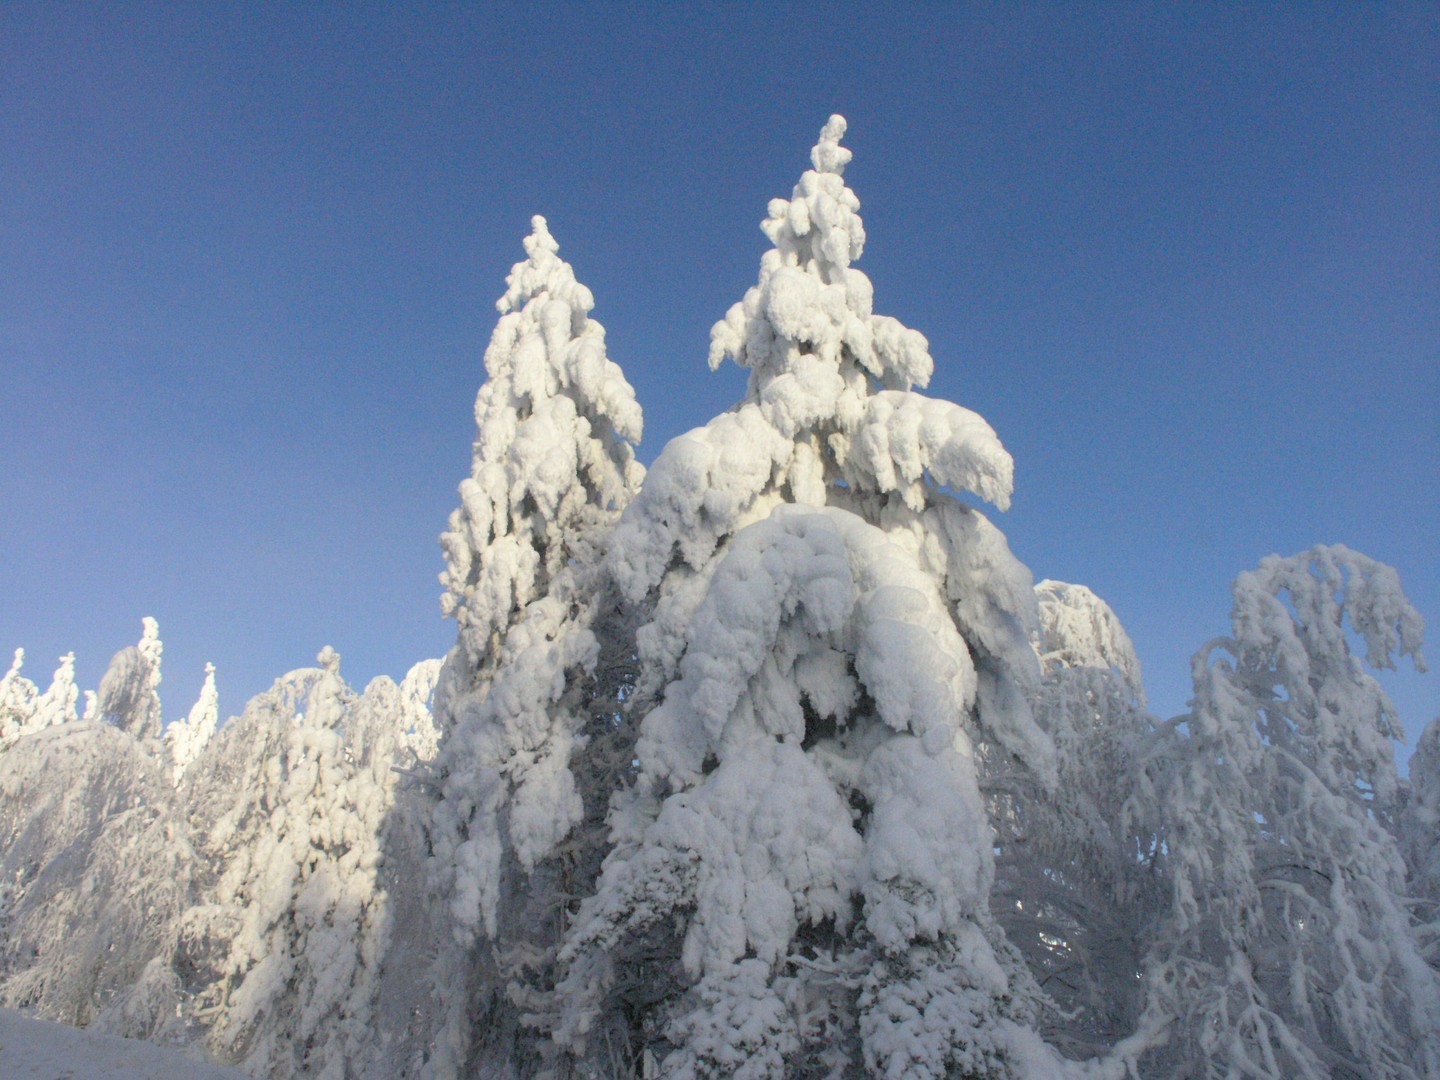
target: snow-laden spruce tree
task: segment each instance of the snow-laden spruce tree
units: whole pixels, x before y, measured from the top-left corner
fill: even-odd
[[[1169,1022],[1170,1045],[1150,1064],[1156,1075],[1273,1078],[1422,1078],[1440,1075],[1440,981],[1421,956],[1405,901],[1405,865],[1391,827],[1400,788],[1392,745],[1401,734],[1394,708],[1378,682],[1363,667],[1390,668],[1396,655],[1420,659],[1422,620],[1403,596],[1395,570],[1341,546],[1319,547],[1290,558],[1270,557],[1235,581],[1231,636],[1210,643],[1193,658],[1195,699],[1151,758],[1167,774],[1162,810],[1174,898],[1148,972],[1152,1016]],[[1363,644],[1364,662],[1352,652],[1351,640]]]
[[[460,624],[457,644],[442,675],[440,709],[452,722],[485,698],[490,680],[501,661],[503,639],[533,600],[548,595],[553,580],[574,559],[593,559],[594,539],[606,529],[644,475],[632,452],[641,435],[642,415],[620,368],[606,357],[604,326],[589,317],[595,299],[563,259],[543,217],[536,216],[524,245],[528,258],[514,265],[497,306],[501,314],[483,359],[487,376],[474,404],[477,429],[470,475],[459,487],[461,502],[441,539],[446,558],[442,610]]]
[[[1011,497],[1012,459],[976,413],[913,392],[933,371],[926,338],[873,310],[870,280],[852,265],[865,241],[858,200],[845,183],[844,119],[830,118],[791,199],[771,202],[759,281],[712,331],[711,366],[730,358],[751,371],[746,398],[732,410],[666,446],[616,531],[609,564],[628,598],[651,612],[639,634],[641,730],[635,786],[617,793],[610,819],[614,850],[567,938],[558,1042],[600,1075],[658,1068],[663,1076],[877,1075],[903,1077],[1051,1075],[1061,1064],[1028,1027],[1032,985],[989,914],[993,840],[976,774],[977,742],[1053,784],[1054,746],[1032,719],[1025,696],[1040,674],[1028,640],[1037,618],[1031,578],[987,519],[950,492],[967,490],[1005,509]]]
[[[97,705],[99,717],[141,740],[160,739],[163,729],[162,708],[158,692],[161,676],[162,643],[158,635],[158,625],[155,619],[146,616],[142,621],[143,631],[141,640],[135,646],[128,646],[115,654],[100,684]]]
[[[436,894],[447,898],[454,931],[440,949],[447,1018],[429,1065],[433,1076],[453,1075],[477,1054],[508,1059],[518,1015],[502,992],[526,970],[545,966],[564,917],[566,895],[585,889],[598,870],[604,810],[612,787],[593,766],[615,731],[616,698],[628,683],[631,646],[601,561],[604,540],[644,474],[632,450],[641,435],[642,415],[621,369],[606,355],[604,327],[589,315],[595,300],[560,256],[543,218],[536,216],[525,244],[527,258],[513,267],[485,359],[486,374],[474,408],[478,427],[470,477],[460,485],[461,502],[442,541],[447,556],[443,609],[460,623],[459,638],[441,673],[436,705],[443,740],[432,771],[439,798],[430,826]],[[588,815],[592,827],[561,863],[538,869]],[[476,1011],[486,1016],[488,1048],[474,1049]],[[591,761],[576,772],[571,754],[586,743]],[[506,956],[493,944],[503,937]]]
[[[1056,744],[1060,783],[1049,789],[1017,770],[993,770],[983,783],[996,833],[996,877],[991,904],[1010,941],[1024,956],[1049,1001],[1039,1018],[1045,1037],[1072,1058],[1093,1058],[1134,1036],[1145,1002],[1138,978],[1151,925],[1166,896],[1155,803],[1140,780],[1138,765],[1156,726],[1145,710],[1138,657],[1121,623],[1109,605],[1084,586],[1048,580],[1036,585],[1041,624],[1033,642],[1045,673],[1034,699],[1035,718]]]

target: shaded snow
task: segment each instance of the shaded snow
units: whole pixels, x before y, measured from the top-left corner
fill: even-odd
[[[150,1043],[71,1028],[67,1025],[29,1018],[16,1011],[0,1008],[0,1075],[7,1080],[251,1080],[246,1073],[197,1062],[177,1050],[160,1047]]]

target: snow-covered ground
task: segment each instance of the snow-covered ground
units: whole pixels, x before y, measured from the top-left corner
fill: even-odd
[[[13,1010],[0,1009],[0,1076],[8,1080],[251,1080],[243,1072],[197,1062],[180,1052],[140,1041],[93,1033],[52,1022],[28,1018]]]

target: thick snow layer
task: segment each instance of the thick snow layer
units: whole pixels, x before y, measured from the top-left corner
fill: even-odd
[[[86,1031],[53,1022],[33,1019],[13,1010],[0,1008],[0,1076],[7,1080],[252,1080],[246,1073],[198,1062],[175,1050],[140,1041]]]

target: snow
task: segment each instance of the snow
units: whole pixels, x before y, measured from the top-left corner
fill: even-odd
[[[12,1009],[0,1008],[0,1075],[7,1080],[252,1080],[248,1074],[198,1061],[180,1051],[141,1041],[72,1028],[63,1024],[32,1018]]]

